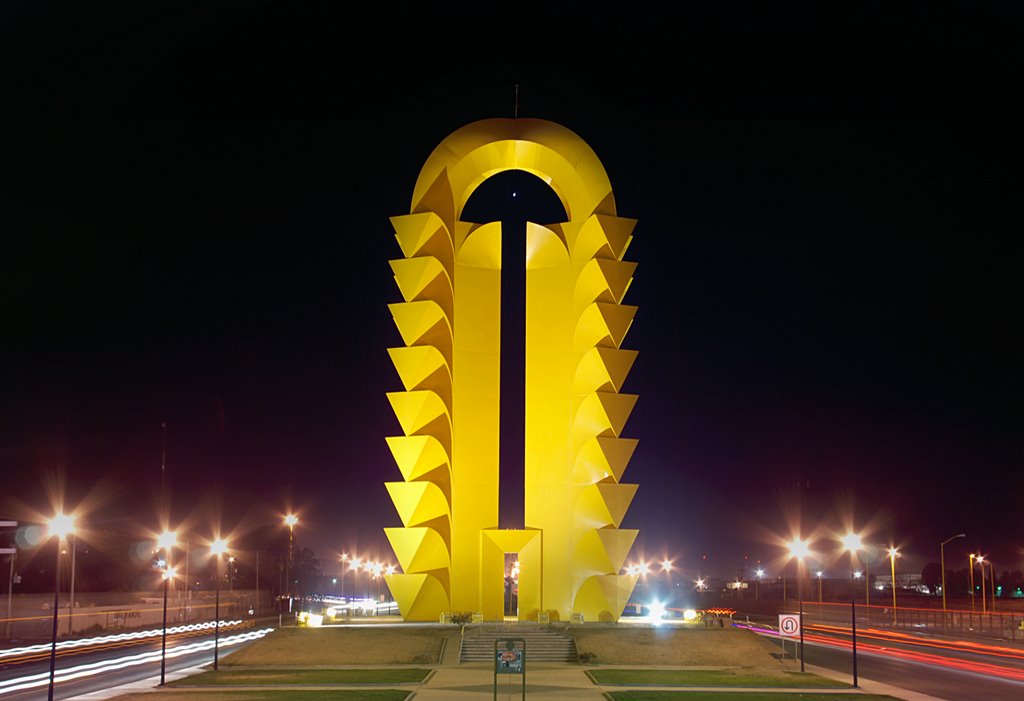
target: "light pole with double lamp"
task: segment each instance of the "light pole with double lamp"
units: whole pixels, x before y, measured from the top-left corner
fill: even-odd
[[[214,671],[218,671],[219,645],[219,637],[220,619],[219,612],[220,590],[220,566],[221,556],[228,551],[227,543],[224,539],[216,538],[210,547],[210,553],[216,557],[215,567],[216,571],[215,583],[215,626],[214,664],[213,667]]]
[[[56,643],[58,624],[58,609],[59,601],[61,541],[75,533],[75,517],[59,513],[48,521],[49,536],[57,536],[55,561],[56,569],[53,608],[52,635],[49,670],[48,701],[53,701],[56,652]]]
[[[162,574],[163,584],[163,621],[161,635],[161,662],[160,685],[165,685],[165,673],[167,626],[168,583],[174,575],[174,569],[170,563],[171,550],[177,543],[177,535],[175,531],[164,530],[157,540],[158,547],[163,551],[164,570]]]
[[[857,659],[856,632],[855,595],[854,572],[854,561],[857,551],[862,548],[862,544],[860,536],[853,533],[848,533],[843,539],[844,548],[850,552],[850,591],[851,613],[851,632],[852,666],[853,687],[858,688]]]

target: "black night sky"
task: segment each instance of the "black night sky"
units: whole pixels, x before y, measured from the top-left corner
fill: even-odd
[[[620,215],[639,220],[628,258],[640,264],[627,301],[640,309],[624,346],[641,352],[624,390],[641,395],[625,434],[641,440],[624,480],[641,485],[623,526],[642,529],[633,556],[675,557],[684,569],[734,576],[745,557],[771,563],[797,512],[823,552],[850,516],[872,543],[901,543],[917,567],[938,557],[938,541],[959,532],[969,536],[949,553],[990,552],[998,570],[1024,568],[1024,378],[1021,330],[1021,186],[1019,17],[975,14],[801,19],[692,16],[676,33],[638,29],[631,39],[655,46],[623,63],[591,66],[581,47],[537,64],[479,63],[464,55],[397,55],[397,38],[364,36],[338,8],[277,9],[254,1],[226,9],[103,18],[12,3],[3,22],[5,119],[0,183],[0,473],[10,515],[46,510],[49,476],[63,472],[70,507],[88,498],[94,527],[129,532],[157,526],[162,420],[167,422],[167,469],[175,517],[204,532],[219,507],[226,531],[274,524],[289,504],[303,517],[296,536],[327,563],[339,550],[388,552],[382,528],[400,524],[382,482],[401,479],[383,438],[400,432],[384,394],[401,388],[385,349],[401,343],[385,305],[400,300],[387,261],[401,255],[387,217],[407,213],[416,173],[437,142],[468,121],[514,114],[513,86],[519,84],[519,115],[558,121],[590,143],[611,177]],[[488,193],[493,211],[513,211],[511,178]]]

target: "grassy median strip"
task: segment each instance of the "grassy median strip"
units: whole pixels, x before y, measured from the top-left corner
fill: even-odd
[[[588,673],[594,681],[600,684],[632,686],[644,685],[655,686],[707,686],[769,688],[791,687],[828,688],[841,688],[850,686],[845,683],[812,674],[789,672],[769,675],[747,673],[742,671],[724,670],[633,669],[632,669],[589,669]]]
[[[615,701],[840,701],[844,699],[851,701],[899,701],[894,696],[853,693],[834,693],[780,692],[727,692],[679,691],[618,691],[607,694]]]
[[[218,691],[178,690],[171,692],[162,692],[158,691],[118,696],[118,701],[403,701],[408,698],[411,692],[398,690],[292,690]]]
[[[174,687],[191,686],[212,686],[289,685],[392,684],[421,682],[429,674],[429,670],[420,668],[386,668],[382,669],[270,669],[209,671],[190,676],[171,683]]]
[[[443,639],[452,632],[441,628],[370,627],[364,628],[333,627],[329,628],[281,628],[220,660],[221,667],[242,666],[294,666],[304,668],[315,665],[437,664]]]

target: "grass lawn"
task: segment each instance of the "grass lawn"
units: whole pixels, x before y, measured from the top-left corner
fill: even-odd
[[[669,686],[712,686],[735,687],[794,687],[837,688],[850,687],[845,683],[812,674],[803,674],[796,672],[785,672],[781,674],[761,674],[753,673],[749,670],[693,670],[657,669],[592,669],[587,672],[598,684]]]
[[[412,692],[395,690],[339,690],[321,691],[317,690],[301,691],[292,690],[226,691],[159,691],[117,696],[118,701],[295,701],[404,701]]]
[[[281,628],[224,658],[221,662],[221,667],[240,666],[294,666],[306,668],[321,665],[416,664],[436,664],[439,658],[442,641],[451,631],[445,629],[405,627],[399,626],[358,628],[342,627],[318,628]]]
[[[771,655],[778,652],[778,648],[758,634],[738,628],[678,628],[671,626],[647,627],[599,627],[589,628],[585,626],[571,627],[568,632],[575,637],[580,654],[593,653],[595,664],[604,665],[626,664],[648,666],[743,667],[783,671],[784,665]]]
[[[683,691],[616,691],[608,694],[615,701],[840,701],[845,698],[849,701],[899,701],[893,697],[886,695],[862,694],[858,693],[842,694],[833,693],[827,694],[800,692],[705,692]]]
[[[429,669],[409,668],[394,668],[392,669],[267,669],[207,671],[171,683],[170,686],[243,685],[299,684],[317,685],[340,684],[391,684],[421,682],[429,673]]]

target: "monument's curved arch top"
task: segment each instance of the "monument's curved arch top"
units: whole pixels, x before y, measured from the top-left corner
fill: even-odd
[[[542,612],[565,619],[581,613],[585,620],[617,620],[635,586],[636,576],[619,574],[638,531],[619,528],[638,486],[620,482],[637,442],[621,435],[637,396],[619,392],[637,354],[620,348],[637,308],[622,303],[636,265],[623,260],[636,220],[617,217],[609,178],[593,150],[573,132],[552,122],[530,119],[491,119],[468,124],[442,141],[426,161],[415,185],[409,214],[391,218],[403,258],[390,262],[404,302],[389,305],[405,347],[388,349],[405,390],[387,394],[404,435],[386,438],[404,480],[386,484],[404,526],[385,529],[404,572],[388,576],[388,585],[407,620],[434,620],[448,611],[478,611],[489,621],[503,616],[504,553],[519,553],[519,618],[533,619]],[[562,201],[569,221],[547,226],[526,224],[525,524],[523,529],[498,529],[501,266],[501,223],[466,223],[459,218],[471,194],[486,178],[505,170],[524,170],[546,181]]]

